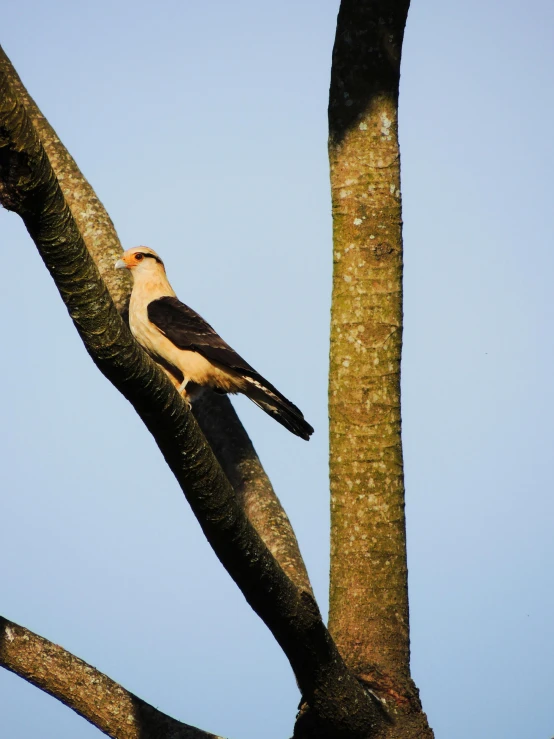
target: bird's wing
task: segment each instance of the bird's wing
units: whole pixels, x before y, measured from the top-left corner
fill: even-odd
[[[164,297],[153,301],[147,306],[148,318],[177,348],[197,352],[209,360],[236,371],[246,380],[246,386],[241,391],[266,412],[291,431],[308,440],[314,429],[305,420],[301,411],[255,370],[223,340],[207,322],[193,310],[174,297]]]
[[[205,357],[222,365],[248,374],[257,374],[253,368],[219,336],[215,330],[197,313],[174,297],[165,297],[152,301],[148,306],[148,319],[178,348],[197,352]]]

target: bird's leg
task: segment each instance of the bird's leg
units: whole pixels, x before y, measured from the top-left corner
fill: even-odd
[[[192,407],[191,399],[186,391],[186,387],[189,381],[186,377],[178,388],[178,392],[182,397],[187,404],[190,410]]]

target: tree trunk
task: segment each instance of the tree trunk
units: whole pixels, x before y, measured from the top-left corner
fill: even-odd
[[[334,260],[329,393],[330,423],[331,533],[330,630],[348,666],[386,702],[398,722],[385,733],[391,737],[431,737],[409,669],[409,627],[400,400],[400,369],[402,326],[402,234],[398,132],[398,96],[401,50],[409,0],[342,0],[333,55],[329,111],[330,134],[329,147],[333,211]]]

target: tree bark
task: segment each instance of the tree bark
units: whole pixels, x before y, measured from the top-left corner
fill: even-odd
[[[329,149],[333,212],[334,261],[329,388],[331,511],[331,567],[329,627],[349,667],[384,699],[398,719],[395,726],[387,730],[390,737],[431,737],[409,669],[409,627],[400,400],[400,371],[402,324],[402,233],[398,131],[398,98],[401,50],[409,0],[343,0],[340,7],[333,57],[329,109]]]
[[[346,667],[322,620],[315,600],[288,578],[251,524],[188,408],[163,372],[136,343],[115,307],[87,250],[33,126],[11,90],[6,76],[0,72],[0,203],[21,216],[49,271],[90,356],[101,371],[131,403],[153,436],[188,500],[211,546],[254,610],[269,628],[289,660],[320,737],[355,739],[368,737],[378,729],[383,720],[378,701],[364,689]]]

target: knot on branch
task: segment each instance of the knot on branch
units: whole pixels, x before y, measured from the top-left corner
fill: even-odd
[[[17,154],[9,148],[5,142],[4,132],[0,129],[0,203],[6,210],[21,213],[24,208],[23,200],[19,188],[19,183],[29,178],[31,173],[27,162],[23,163],[21,155]]]
[[[0,102],[0,180],[0,203],[5,209],[16,212],[22,216],[33,211],[35,199],[38,191],[42,195],[53,177],[46,156],[37,141],[33,127],[27,118],[23,106],[7,93]],[[5,87],[6,81],[4,75],[0,75],[0,81],[5,91],[11,89]]]

